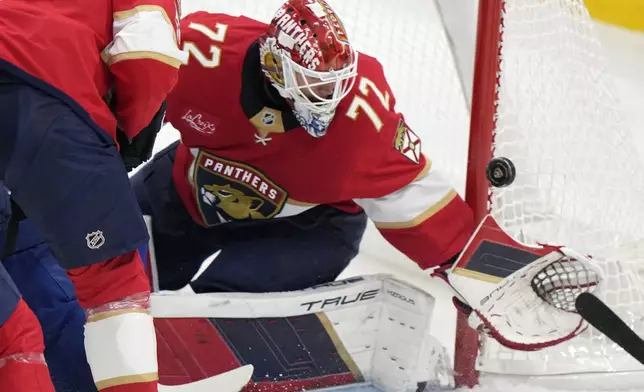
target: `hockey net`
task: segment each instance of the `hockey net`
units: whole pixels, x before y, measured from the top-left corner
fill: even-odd
[[[530,244],[541,242],[564,244],[603,262],[608,288],[602,298],[636,331],[644,335],[644,286],[640,272],[644,257],[644,178],[640,170],[642,163],[622,116],[600,43],[582,0],[480,0],[474,87],[471,111],[453,49],[438,3],[432,0],[326,0],[337,10],[358,50],[380,59],[397,101],[397,110],[404,114],[408,123],[424,140],[423,149],[437,167],[448,174],[457,190],[464,195],[467,182],[467,198],[479,218],[490,211],[514,239]],[[546,377],[560,374],[637,373],[644,368],[602,335],[592,329],[570,342],[531,353],[508,350],[485,338],[480,341],[462,322],[457,335],[456,372],[462,385],[476,382],[477,373]],[[246,16],[268,22],[283,0],[183,0],[183,15],[199,10]],[[518,172],[513,185],[491,190],[484,174],[488,161],[497,155],[512,159]]]
[[[642,276],[644,257],[644,228],[641,223],[644,218],[644,178],[641,174],[642,161],[633,142],[630,125],[625,122],[603,52],[588,12],[581,0],[482,0],[480,4],[467,192],[468,200],[479,217],[490,211],[503,228],[516,239],[527,244],[545,243],[564,244],[601,262],[606,278],[606,289],[600,297],[640,335],[644,335],[644,286]],[[511,351],[486,338],[482,338],[475,369],[486,373],[548,376],[576,373],[620,373],[641,372],[644,368],[616,345],[591,327],[584,334],[566,343],[531,353]],[[517,170],[516,181],[509,187],[490,189],[485,179],[485,165],[493,157],[507,157],[513,161]],[[612,389],[617,388],[616,377],[611,377]],[[629,377],[637,386],[644,384]],[[624,386],[631,387],[631,381],[625,380]]]

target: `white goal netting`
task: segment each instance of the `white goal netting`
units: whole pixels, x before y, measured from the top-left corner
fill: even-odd
[[[634,330],[644,336],[644,282],[641,274],[644,258],[644,181],[641,162],[628,124],[624,122],[614,85],[591,19],[581,0],[506,0],[504,5],[494,149],[494,156],[505,156],[513,161],[517,169],[516,182],[510,186],[492,191],[492,214],[514,238],[529,244],[541,242],[563,244],[601,261],[606,276],[605,291],[601,296]],[[500,348],[495,342],[485,341],[477,368],[484,371],[537,375],[561,373],[639,371],[644,368],[616,345],[592,328],[571,342],[533,353],[519,353]]]
[[[622,116],[603,53],[582,0],[506,0],[505,5],[496,119],[494,155],[509,157],[518,170],[515,184],[492,193],[492,213],[503,227],[518,240],[527,243],[544,242],[565,244],[602,262],[607,278],[604,300],[637,331],[644,335],[644,283],[640,274],[644,259],[644,177],[641,173],[642,163]],[[404,114],[409,124],[423,139],[423,150],[439,168],[448,174],[457,190],[463,195],[465,187],[469,117],[468,105],[442,18],[434,0],[326,0],[337,10],[358,50],[379,58],[398,102],[396,109]],[[511,351],[485,339],[476,367],[483,372],[530,375],[546,375],[566,373],[640,371],[644,369],[614,344],[594,330],[572,341],[549,349],[530,353]],[[268,22],[283,0],[183,0],[183,15],[199,10],[246,16]]]

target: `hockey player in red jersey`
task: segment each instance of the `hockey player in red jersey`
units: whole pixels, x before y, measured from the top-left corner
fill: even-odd
[[[0,178],[11,191],[12,200],[41,231],[73,283],[80,304],[86,311],[85,346],[96,388],[107,391],[157,391],[156,353],[152,320],[148,313],[149,287],[136,248],[149,238],[129,184],[122,158],[116,145],[117,125],[123,134],[121,152],[126,153],[153,141],[153,135],[141,135],[140,131],[149,123],[176,82],[179,65],[186,59],[177,46],[178,9],[176,0],[107,0],[89,3],[75,0],[0,0]],[[0,384],[13,392],[53,390],[42,355],[42,333],[35,318],[3,271],[0,276]],[[113,103],[113,114],[106,101]]]

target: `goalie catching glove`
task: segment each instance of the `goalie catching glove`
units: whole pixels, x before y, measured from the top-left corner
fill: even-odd
[[[543,246],[531,247],[517,243],[500,228],[492,217],[488,216],[483,221],[456,262],[445,274],[444,270],[433,273],[448,281],[460,298],[454,298],[459,308],[469,310],[468,323],[472,328],[491,336],[504,346],[515,350],[532,351],[555,345],[575,337],[588,327],[588,323],[576,312],[575,301],[578,295],[585,292],[597,293],[601,288],[603,273],[591,259],[565,247]]]

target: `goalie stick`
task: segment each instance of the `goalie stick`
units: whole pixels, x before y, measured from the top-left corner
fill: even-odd
[[[576,298],[575,305],[577,312],[590,324],[614,342],[621,347],[640,363],[644,364],[644,340],[637,335],[631,328],[601,300],[591,293],[582,293]]]

